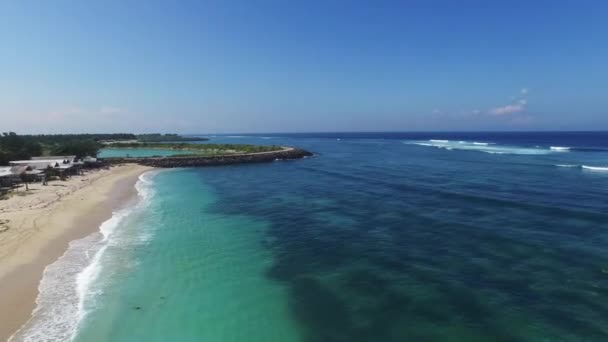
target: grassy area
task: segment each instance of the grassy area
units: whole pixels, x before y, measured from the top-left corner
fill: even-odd
[[[191,151],[193,155],[215,155],[232,154],[253,153],[279,151],[283,148],[279,146],[266,146],[242,144],[198,144],[176,143],[144,143],[134,142],[122,143],[118,142],[111,145],[111,148],[136,148],[157,149],[168,150]],[[180,154],[181,157],[186,155]]]
[[[136,136],[138,142],[147,143],[151,142],[158,143],[169,143],[195,141],[205,141],[209,140],[208,138],[194,137],[184,137],[177,134],[160,134],[157,133],[153,134],[141,134]]]

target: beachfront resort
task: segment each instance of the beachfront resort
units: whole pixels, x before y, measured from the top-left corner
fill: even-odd
[[[0,166],[0,196],[6,196],[11,192],[23,189],[27,191],[30,183],[40,183],[44,185],[53,180],[64,180],[71,176],[78,175],[86,170],[126,163],[133,163],[157,167],[174,167],[203,166],[265,162],[281,159],[296,159],[312,155],[306,151],[291,147],[241,144],[205,144],[192,142],[205,142],[210,139],[202,137],[184,137],[173,134],[145,134],[137,136],[130,134],[112,134],[73,136],[68,135],[46,136],[27,136],[21,137],[13,133],[6,133],[0,140],[12,140],[14,146],[16,142],[19,150],[23,148],[18,145],[35,144],[46,144],[46,148],[39,146],[33,151],[75,151],[79,155],[57,155],[31,156],[27,159],[19,160],[11,160],[7,158],[10,145],[5,143],[5,151],[0,148],[0,156],[4,154],[4,166]],[[67,147],[51,147],[58,141],[68,140]],[[97,158],[97,153],[104,149],[108,156],[101,159]]]
[[[8,166],[0,166],[0,196],[5,195],[12,191],[22,188],[28,189],[28,184],[33,183],[41,183],[45,186],[50,180],[61,179],[65,179],[71,176],[81,174],[83,169],[89,169],[98,167],[100,165],[96,158],[88,156],[78,160],[74,155],[71,156],[35,156],[28,160],[20,160],[10,161]]]

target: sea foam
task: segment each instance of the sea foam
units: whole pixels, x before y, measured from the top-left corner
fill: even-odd
[[[568,168],[577,168],[590,171],[603,172],[608,172],[608,167],[603,167],[583,165],[571,164],[556,164],[555,166],[559,167]]]
[[[549,149],[538,147],[524,147],[518,146],[500,145],[490,142],[477,142],[441,140],[435,139],[431,139],[427,141],[406,141],[405,143],[439,148],[449,150],[462,150],[475,151],[493,154],[515,154],[530,155],[547,154],[553,152]]]
[[[592,166],[582,165],[582,168],[588,170],[593,171],[608,172],[608,167],[600,167]]]
[[[81,239],[70,242],[67,250],[59,259],[45,268],[38,290],[36,305],[31,317],[14,335],[9,338],[10,342],[21,341],[71,341],[74,337],[79,323],[87,314],[84,303],[89,298],[96,295],[91,286],[101,273],[102,267],[100,260],[111,241],[115,231],[132,212],[147,205],[153,194],[151,177],[157,172],[148,172],[141,175],[135,186],[138,192],[138,202],[134,205],[114,212],[111,218],[101,224],[99,231]]]

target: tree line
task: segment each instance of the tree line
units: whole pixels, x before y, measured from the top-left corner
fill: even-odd
[[[14,132],[5,132],[0,135],[0,165],[8,165],[10,160],[27,160],[34,156],[55,155],[74,155],[78,158],[89,156],[95,157],[103,146],[103,141],[137,141],[147,143],[202,141],[209,139],[197,137],[183,137],[176,134],[162,134],[158,133],[137,135],[129,133],[103,134],[66,134],[44,135],[19,135]]]
[[[74,155],[80,158],[87,156],[96,156],[102,146],[101,140],[125,140],[136,139],[135,135],[131,134],[73,134],[51,135],[19,135],[13,132],[5,132],[0,135],[0,165],[8,165],[10,160],[27,160],[34,156],[53,155]]]

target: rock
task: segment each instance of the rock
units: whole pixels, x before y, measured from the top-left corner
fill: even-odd
[[[135,157],[123,158],[106,158],[102,160],[109,164],[136,163],[141,165],[160,168],[191,167],[200,167],[239,164],[270,162],[278,160],[287,160],[304,158],[314,155],[310,152],[296,148],[289,148],[279,151],[258,153],[210,156],[182,156],[160,157],[143,157],[139,158]]]

